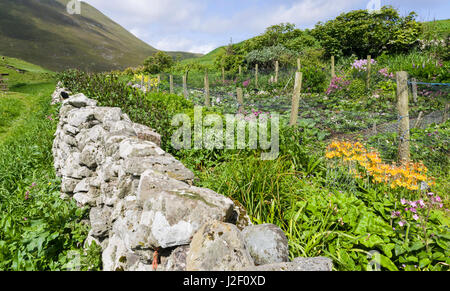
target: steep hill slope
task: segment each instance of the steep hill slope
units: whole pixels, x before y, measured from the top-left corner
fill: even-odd
[[[4,55],[19,58],[55,71],[59,71],[69,68],[77,68],[90,71],[101,71],[124,68],[141,64],[145,58],[154,53],[156,49],[142,41],[87,3],[81,2],[81,14],[70,15],[66,10],[66,6],[69,0],[0,0],[0,55]],[[196,56],[194,54],[184,53],[170,53],[174,56],[181,54],[183,58]]]

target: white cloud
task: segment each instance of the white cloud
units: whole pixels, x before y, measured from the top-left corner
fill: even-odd
[[[195,41],[191,39],[176,37],[164,37],[155,44],[155,48],[165,51],[181,51],[206,54],[214,49],[218,46],[216,43],[210,43],[200,44]]]
[[[203,0],[199,1],[173,0],[129,0],[125,1],[121,0],[86,0],[86,2],[98,8],[102,11],[110,11],[116,18],[121,19],[126,23],[141,24],[157,24],[162,22],[166,24],[178,24],[188,22],[190,18],[203,13],[205,7],[202,5]]]

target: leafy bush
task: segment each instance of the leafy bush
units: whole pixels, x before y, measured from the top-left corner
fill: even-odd
[[[160,51],[158,51],[144,61],[144,72],[152,74],[156,74],[168,70],[173,66],[174,62],[174,61],[171,56],[170,57],[167,53]]]
[[[421,25],[415,21],[416,14],[413,12],[405,17],[400,17],[398,11],[389,7],[383,7],[379,12],[371,13],[366,10],[357,10],[342,14],[335,19],[327,22],[317,24],[312,33],[320,42],[325,49],[328,55],[343,56],[348,56],[354,54],[363,58],[370,54],[374,57],[379,55],[383,52],[391,53],[400,52],[408,52],[417,44],[417,40],[421,32]]]
[[[296,58],[296,53],[288,49],[282,45],[278,45],[270,47],[264,48],[260,50],[255,50],[248,53],[246,57],[246,61],[250,67],[254,67],[257,63],[261,69],[274,69],[275,61],[279,60],[280,64],[286,64],[291,63],[294,58]]]
[[[303,84],[302,86],[304,91],[308,93],[320,93],[324,92],[327,87],[328,74],[325,67],[307,66],[302,66],[301,71],[303,74]]]

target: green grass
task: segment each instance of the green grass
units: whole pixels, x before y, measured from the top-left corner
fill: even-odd
[[[424,23],[424,30],[425,34],[429,34],[441,39],[443,38],[447,38],[449,36],[450,30],[450,19],[445,19],[447,20],[439,20],[427,22]]]
[[[0,270],[65,270],[73,255],[81,255],[81,270],[99,270],[101,265],[99,251],[95,246],[90,248],[86,256],[83,252],[82,245],[90,228],[80,221],[87,218],[87,210],[78,208],[75,202],[61,200],[60,195],[60,181],[56,176],[53,166],[52,147],[58,112],[58,108],[50,105],[51,98],[56,82],[47,71],[28,63],[13,59],[7,59],[7,63],[30,71],[24,74],[14,73],[9,76],[12,84],[11,92],[0,96]],[[0,64],[0,71],[6,68]]]
[[[8,130],[16,119],[20,116],[22,111],[24,107],[23,101],[16,97],[10,96],[0,97],[0,135]]]

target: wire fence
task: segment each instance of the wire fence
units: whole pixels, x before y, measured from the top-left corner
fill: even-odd
[[[292,90],[294,86],[294,77],[298,68],[291,66],[281,66],[277,72],[270,68],[243,70],[239,72],[226,72],[222,71],[208,72],[209,95],[211,106],[218,108],[225,114],[234,114],[242,111],[242,106],[238,102],[236,87],[242,87],[246,88],[244,96],[244,108],[249,112],[275,112],[288,115],[292,110]],[[365,139],[381,133],[400,133],[399,124],[401,120],[395,98],[389,100],[381,96],[371,102],[385,104],[385,106],[374,106],[362,103],[355,109],[353,105],[345,106],[337,106],[336,102],[329,102],[319,94],[302,93],[300,99],[298,121],[304,125],[316,128],[327,133],[329,138],[361,138]],[[423,82],[412,79],[406,81],[411,99],[408,117],[410,122],[410,128],[425,128],[430,125],[442,123],[447,120],[450,88],[447,83],[433,83]],[[205,73],[199,72],[187,72],[186,77],[186,97],[196,105],[205,106]],[[179,74],[172,75],[174,93],[184,95],[183,75]],[[162,90],[169,91],[170,74],[160,74]],[[348,101],[343,98],[337,102],[341,105]],[[269,88],[268,93],[260,88]]]

